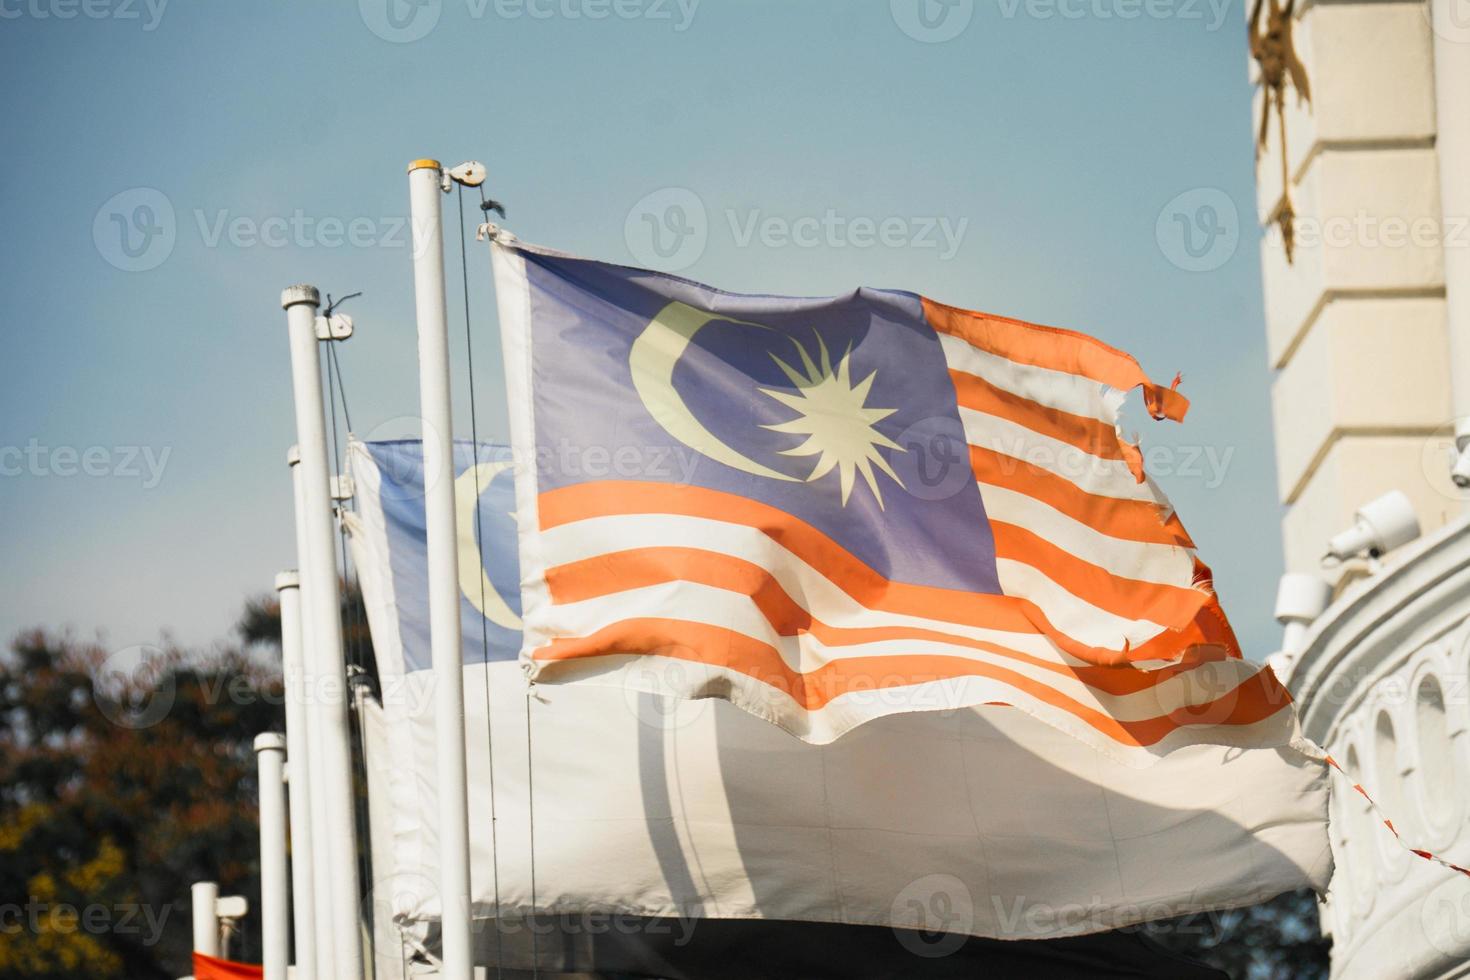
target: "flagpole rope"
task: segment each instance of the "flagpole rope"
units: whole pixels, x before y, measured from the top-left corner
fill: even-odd
[[[534,804],[533,727],[531,717],[533,701],[529,688],[524,697],[526,717],[526,755],[527,777],[530,907],[530,916],[535,917],[537,906],[536,854]],[[482,183],[479,187],[481,214],[487,219],[490,211],[495,211],[504,219],[506,211],[501,203],[487,197]],[[533,979],[539,978],[539,930],[531,928],[532,937]],[[463,237],[462,198],[461,196],[461,224]]]
[[[345,522],[337,520],[341,574],[338,597],[338,618],[342,618],[344,602],[350,611],[345,633],[344,651],[347,663],[366,675],[366,659],[362,646],[362,617],[351,597],[350,583],[356,578],[355,567],[350,565]],[[326,346],[327,357],[323,358],[330,411],[334,473],[340,478],[343,472],[343,458],[338,423],[338,400],[340,396],[343,423],[349,435],[352,429],[343,376],[334,341],[318,341]],[[362,785],[367,786],[367,771],[365,721],[360,710],[358,716],[356,751],[349,745],[353,780],[361,779]],[[354,792],[353,809],[354,827],[358,841],[371,840],[371,826],[365,799]],[[358,867],[359,895],[355,897],[360,906],[365,896],[361,891],[364,883],[372,880],[371,847],[359,847],[355,857]],[[355,700],[348,695],[351,677],[344,677],[344,695],[349,713],[356,710]],[[336,501],[337,509],[348,509],[349,501]],[[369,929],[369,951],[373,952],[373,930]],[[334,305],[328,295],[327,316],[331,315]]]
[[[1352,787],[1367,803],[1370,810],[1393,835],[1396,841],[1409,852],[1424,860],[1432,862],[1465,876],[1470,877],[1470,869],[1458,865],[1427,850],[1416,848],[1404,840],[1390,818],[1383,811],[1362,785],[1330,754],[1322,751],[1320,757],[1327,765],[1334,769],[1351,783]]]
[[[471,453],[475,499],[475,533],[477,552],[482,570],[484,563],[483,517],[479,503],[482,490],[478,466],[480,446],[477,424],[478,418],[474,371],[463,184],[458,186],[458,203],[466,353],[472,449]],[[503,971],[503,948],[501,926],[501,902],[498,863],[499,858],[493,741],[489,672],[488,623],[483,613],[480,618],[482,647],[489,783],[491,814],[492,872],[494,900],[496,976],[501,978]],[[479,608],[483,610],[486,604],[484,573],[479,576],[480,601]]]

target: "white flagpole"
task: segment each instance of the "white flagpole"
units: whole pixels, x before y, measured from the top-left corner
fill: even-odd
[[[314,642],[301,612],[311,606],[298,571],[297,637],[300,643],[300,670],[306,750],[305,780],[309,787],[305,797],[306,801],[312,905],[312,925],[319,941],[315,942],[315,969],[318,980],[332,980],[335,976],[334,946],[330,938],[332,887],[330,855],[327,844],[329,828],[322,766],[322,723],[319,717],[322,707],[319,692],[322,686],[317,659],[313,654]],[[292,445],[288,451],[287,461],[292,479],[298,568],[305,566],[308,540],[298,446]],[[283,630],[285,608],[283,604]]]
[[[431,650],[436,696],[436,739],[443,952],[440,976],[447,980],[472,980],[469,853],[461,632],[456,523],[453,478],[451,401],[442,227],[442,167],[436,160],[418,160],[409,166],[409,175],[423,444]]]
[[[302,489],[300,519],[304,521],[306,552],[300,563],[307,653],[314,663],[308,672],[313,700],[317,702],[319,781],[313,781],[313,795],[324,796],[327,827],[326,840],[316,839],[318,851],[325,845],[330,864],[331,896],[327,915],[316,924],[331,936],[334,963],[333,980],[362,980],[364,974],[350,740],[330,483],[316,322],[320,296],[315,286],[297,285],[282,291],[282,302],[287,318],[300,462],[297,467]]]
[[[278,592],[282,634],[282,656],[286,701],[286,719],[288,806],[291,849],[291,908],[293,913],[295,962],[293,973],[294,980],[317,980],[316,909],[313,862],[310,757],[307,721],[307,705],[302,648],[299,578],[297,571],[289,570],[276,575],[275,586]]]
[[[286,863],[286,809],[284,779],[286,739],[276,732],[258,734],[254,742],[258,768],[262,958],[263,980],[287,980],[289,913]]]
[[[191,888],[193,951],[216,959],[221,956],[220,923],[218,911],[219,888],[217,882],[195,882]]]

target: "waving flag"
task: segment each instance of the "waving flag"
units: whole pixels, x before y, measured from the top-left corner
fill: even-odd
[[[598,685],[530,685],[517,661],[521,634],[497,619],[520,610],[515,518],[507,449],[460,442],[454,456],[460,536],[472,892],[478,962],[525,970],[538,950],[542,969],[605,971],[680,977],[787,975],[843,977],[932,971],[935,955],[960,971],[980,972],[1006,957],[1034,957],[1034,972],[1060,976],[1057,960],[1090,977],[1129,961],[1128,934],[1103,935],[1089,945],[1024,942],[1110,930],[1151,919],[1246,903],[1303,885],[1324,888],[1331,864],[1326,834],[1327,768],[1291,750],[1186,746],[1147,768],[1131,768],[1018,711],[991,706],[878,718],[831,745],[809,745],[720,700],[690,700]],[[347,453],[356,496],[346,518],[377,655],[382,707],[362,712],[370,795],[374,923],[391,920],[397,933],[375,944],[380,972],[391,976],[406,948],[434,952],[438,873],[433,678],[429,663],[422,457],[418,441],[353,443]],[[534,912],[568,928],[568,935],[534,944],[521,918]],[[1189,976],[1179,963],[1155,963],[1137,975]],[[1006,939],[1004,951],[963,937]],[[502,604],[482,600],[482,589],[496,591]]]
[[[1192,543],[1115,422],[1126,392],[1138,387],[1155,417],[1181,419],[1188,404],[1178,392],[1150,383],[1132,358],[1080,334],[943,306],[910,293],[865,289],[826,299],[736,295],[664,274],[569,257],[516,243],[501,232],[494,251],[515,445],[536,458],[518,473],[526,663],[534,680],[615,684],[683,697],[720,697],[818,744],[884,714],[995,702],[1018,707],[1135,764],[1185,743],[1278,744],[1293,736],[1289,698],[1272,676],[1243,661]]]

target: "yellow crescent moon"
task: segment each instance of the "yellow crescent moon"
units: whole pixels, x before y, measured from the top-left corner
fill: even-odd
[[[522,620],[509,606],[490,580],[484,569],[476,535],[478,499],[478,491],[489,485],[495,476],[512,466],[510,461],[481,462],[466,469],[454,482],[458,532],[458,574],[460,590],[482,615],[503,628],[518,631],[522,630]]]
[[[694,416],[672,384],[674,369],[696,333],[712,319],[731,319],[717,316],[674,300],[663,308],[648,324],[631,346],[629,360],[634,385],[645,407],[656,422],[671,436],[703,455],[742,471],[767,478],[797,482],[798,478],[779,472],[745,456],[721,441]]]

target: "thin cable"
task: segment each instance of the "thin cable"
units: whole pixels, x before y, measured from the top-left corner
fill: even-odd
[[[529,688],[525,695],[526,719],[528,813],[531,915],[534,918],[537,907],[537,894],[535,864],[534,795],[534,772],[532,751],[531,696]],[[533,977],[539,977],[539,953],[538,930],[532,926]]]
[[[325,362],[330,409],[333,449],[333,474],[340,481],[342,470],[342,459],[337,421],[337,395],[340,384],[338,377],[336,356],[331,341],[323,341],[327,346],[327,356]],[[341,587],[342,591],[339,595],[338,617],[341,618],[342,606],[346,600],[347,562],[345,530],[340,518],[337,523],[340,551]],[[353,656],[349,661],[357,666],[353,644],[349,640],[348,649]],[[334,500],[334,508],[341,509],[343,502]]]
[[[367,628],[364,609],[357,600],[361,593],[360,580],[347,543],[347,530],[344,523],[339,522],[344,590],[350,628],[350,642],[356,665],[377,681],[376,664],[369,665],[367,654]],[[345,385],[345,377],[333,342],[328,342],[328,360],[334,371],[336,382],[336,396],[340,396],[344,425],[349,441],[353,430]],[[350,511],[355,508],[355,496],[338,503],[341,510]],[[345,469],[340,453],[337,463],[339,473],[343,473]],[[334,444],[336,439],[334,413]]]
[[[479,466],[480,441],[478,437],[468,274],[463,185],[458,185],[458,201],[469,403],[471,419],[471,459],[475,496],[475,531],[478,555],[482,570],[484,563],[483,516],[479,502],[481,492]],[[488,620],[482,613],[480,618],[482,647],[489,783],[491,803],[492,873],[494,894],[496,949],[496,976],[501,977],[503,970],[503,952],[498,857],[497,812],[496,807],[489,671]],[[483,570],[480,579],[480,610],[486,608],[485,576]]]
[[[339,362],[334,343],[328,343],[328,350],[329,358],[336,368],[336,375],[338,388],[341,398],[345,426],[350,435],[353,429],[346,396],[344,376]]]
[[[530,714],[531,708],[531,697],[528,689],[525,698],[526,722],[528,811],[531,917],[534,918],[537,907],[537,892],[535,867],[534,788],[532,729]],[[504,209],[499,203],[488,198],[482,183],[479,187],[482,215],[488,219],[489,211],[494,210],[504,217]],[[539,931],[532,927],[533,978],[539,977]],[[460,195],[461,226],[463,230],[463,195],[461,186]],[[473,413],[473,383],[471,383],[471,401]],[[464,264],[463,250],[464,242],[462,230],[462,264]],[[468,288],[466,279],[466,296]]]
[[[361,644],[361,634],[348,578],[349,563],[345,523],[340,518],[340,511],[347,509],[344,501],[336,501],[341,573],[337,615],[341,622],[344,603],[352,611],[344,647],[347,661],[365,674]],[[337,419],[337,397],[341,394],[344,419],[350,430],[350,422],[347,418],[345,389],[333,341],[326,342],[328,355],[325,359],[333,444],[334,472],[340,479],[342,472],[342,455]],[[362,786],[367,784],[366,740],[364,731],[358,730],[357,746],[348,745],[354,778],[360,772]],[[364,800],[354,791],[354,827],[358,841],[371,840],[371,827]],[[359,847],[355,857],[359,870],[359,888],[371,879],[370,848]],[[349,711],[356,709],[355,699],[348,698]],[[357,710],[360,727],[363,720],[361,711]],[[364,896],[360,893],[356,898],[360,904]]]

